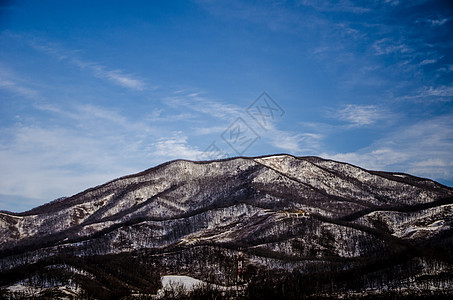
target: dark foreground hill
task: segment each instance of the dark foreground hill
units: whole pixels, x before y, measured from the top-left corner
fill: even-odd
[[[127,176],[69,197],[57,200],[23,213],[0,212],[0,296],[7,298],[22,297],[53,297],[111,299],[132,299],[166,297],[219,298],[238,297],[254,299],[295,299],[325,297],[354,297],[358,298],[395,297],[453,297],[453,189],[430,180],[406,174],[370,171],[352,165],[314,157],[294,157],[287,154],[255,158],[235,158],[211,162],[172,161],[135,175]],[[160,278],[165,275],[184,275],[199,279],[206,283],[190,293],[181,293],[181,286],[163,292]],[[243,272],[238,276],[238,266],[243,263]]]

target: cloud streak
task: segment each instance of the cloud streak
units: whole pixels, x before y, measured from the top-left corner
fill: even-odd
[[[410,53],[414,51],[411,47],[400,41],[396,41],[388,38],[384,38],[379,40],[378,40],[373,43],[372,47],[377,55],[400,54],[406,54]]]
[[[396,98],[396,100],[404,100],[409,101],[420,102],[433,101],[448,102],[453,100],[453,86],[447,86],[444,85],[440,86],[426,86],[422,87],[417,90],[412,94],[406,95]]]
[[[16,95],[30,99],[35,99],[40,97],[39,92],[35,88],[31,87],[31,84],[23,79],[19,78],[11,72],[0,66],[0,88],[9,92]]]
[[[195,147],[189,145],[188,141],[188,137],[181,132],[175,132],[172,137],[164,138],[159,138],[152,146],[152,156],[156,156],[160,158],[164,158],[165,160],[176,159],[184,159],[195,160],[199,157],[204,153]]]
[[[173,107],[183,108],[205,115],[216,118],[226,125],[222,126],[212,126],[203,129],[195,128],[195,134],[199,135],[203,135],[215,133],[223,133],[233,121],[240,117],[249,126],[260,136],[259,142],[263,142],[279,150],[295,154],[310,153],[314,153],[319,147],[320,141],[324,135],[306,132],[295,132],[278,129],[277,124],[278,120],[273,118],[268,120],[266,128],[263,128],[245,111],[249,104],[243,107],[231,104],[227,104],[204,97],[201,93],[179,93],[183,94],[176,97],[165,98],[166,103]],[[233,156],[237,155],[234,150],[227,146],[222,150],[225,152],[231,152]],[[195,151],[191,151],[193,156]],[[254,99],[249,102],[252,103]]]
[[[86,61],[78,57],[77,51],[71,50],[66,50],[55,44],[38,42],[36,40],[31,42],[31,46],[35,49],[52,56],[61,61],[66,61],[82,70],[87,70],[96,77],[107,81],[115,85],[130,89],[130,90],[141,91],[149,88],[145,81],[123,71],[118,69],[111,69],[101,64],[93,62]]]
[[[0,175],[0,189],[3,194],[20,196],[48,201],[55,198],[78,192],[95,184],[99,184],[118,176],[123,175],[124,171],[131,171],[126,166],[117,164],[112,152],[106,153],[104,146],[105,140],[97,138],[91,138],[70,130],[32,126],[22,126],[11,130],[10,134],[13,138],[0,147],[0,159],[3,171]],[[80,170],[86,175],[80,177]]]
[[[367,168],[372,169],[394,171],[403,171],[420,176],[425,177],[453,182],[453,151],[453,115],[450,114],[421,121],[392,132],[385,137],[374,142],[370,146],[354,152],[330,154],[332,153],[322,153],[321,156],[327,157],[332,159],[349,162]]]
[[[173,108],[179,109],[183,108],[186,110],[192,111],[213,117],[225,121],[231,121],[240,116],[246,117],[245,109],[233,104],[226,104],[219,101],[214,100],[204,96],[202,92],[189,92],[179,91],[173,96],[164,98],[164,102],[169,106]]]
[[[328,12],[331,11],[350,12],[358,14],[362,14],[370,11],[370,8],[361,7],[356,5],[352,2],[348,0],[341,0],[337,2],[333,3],[325,1],[308,0],[304,0],[299,3],[306,6],[312,7],[320,11],[324,11]]]
[[[0,192],[4,195],[34,199],[36,205],[63,196],[69,196],[94,185],[103,183],[117,177],[143,170],[151,165],[162,162],[160,158],[149,156],[149,147],[161,134],[165,134],[165,130],[153,128],[144,123],[132,121],[114,110],[92,105],[80,105],[60,107],[53,105],[36,105],[35,108],[46,114],[49,121],[44,124],[25,119],[23,124],[17,124],[8,128],[2,128],[3,134],[0,138],[0,160],[2,164],[2,171],[0,175]]]
[[[143,80],[136,78],[129,74],[127,74],[120,70],[110,70],[105,66],[95,63],[85,62],[79,59],[71,57],[69,61],[83,70],[86,69],[90,71],[93,75],[101,79],[107,80],[114,84],[133,90],[141,91],[147,88],[147,86]]]
[[[367,126],[374,125],[380,122],[387,121],[391,120],[394,116],[394,114],[383,108],[376,105],[362,105],[348,104],[337,110],[330,110],[328,114],[330,117],[335,118],[348,123],[347,127],[349,128],[362,127]]]

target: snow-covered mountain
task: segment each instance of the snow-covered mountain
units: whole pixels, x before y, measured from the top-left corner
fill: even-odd
[[[352,165],[314,157],[295,157],[287,154],[252,158],[242,157],[215,161],[197,162],[182,160],[172,161],[134,175],[126,176],[67,198],[62,198],[23,213],[0,212],[0,295],[43,295],[47,294],[101,298],[155,295],[160,287],[160,277],[167,275],[184,275],[224,287],[235,286],[239,277],[243,298],[296,298],[304,296],[387,295],[391,294],[453,296],[453,189],[430,180],[400,173],[369,171]],[[237,277],[239,251],[243,256],[243,273]],[[218,292],[226,297],[230,291],[226,288]]]

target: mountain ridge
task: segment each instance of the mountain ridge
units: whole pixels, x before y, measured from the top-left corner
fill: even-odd
[[[307,290],[306,296],[320,296],[328,287],[323,282],[330,276],[335,277],[336,291],[346,293],[370,287],[377,293],[387,293],[381,284],[375,284],[390,276],[399,282],[403,280],[407,289],[416,294],[422,291],[424,282],[441,282],[444,286],[453,283],[451,276],[437,277],[453,269],[452,241],[453,189],[430,180],[402,173],[371,171],[353,165],[311,156],[299,157],[283,154],[254,157],[240,157],[209,161],[174,160],[135,174],[124,176],[66,198],[57,200],[22,213],[10,214],[3,211],[0,215],[0,286],[8,288],[22,279],[5,275],[27,268],[71,261],[71,267],[104,276],[86,264],[98,259],[108,266],[104,256],[134,262],[138,257],[144,265],[153,265],[153,292],[159,287],[158,278],[170,274],[184,274],[225,286],[235,284],[234,259],[241,250],[247,258],[246,281],[249,293],[266,290],[272,284],[293,284],[288,281],[294,275],[309,281],[317,279],[318,290]],[[353,281],[344,281],[341,274],[348,274],[356,269],[363,282],[361,288],[354,287]],[[132,293],[128,283],[116,275],[115,279],[124,295]],[[98,288],[110,294],[111,282],[99,279]],[[86,276],[81,279],[84,292],[95,293],[86,283]],[[65,268],[65,276],[74,277],[74,270]],[[270,271],[280,274],[274,278],[263,275]],[[138,291],[148,291],[148,286],[137,286]],[[194,258],[194,251],[201,251],[200,257]],[[406,275],[398,274],[397,269],[406,270]],[[435,288],[435,293],[443,293],[443,289]],[[129,271],[115,265],[123,273]],[[50,278],[57,271],[48,271]],[[262,280],[272,282],[264,285]]]
[[[453,187],[448,186],[425,177],[415,176],[407,173],[386,171],[368,170],[359,166],[354,165],[350,163],[338,161],[330,159],[326,159],[316,156],[297,156],[286,153],[280,153],[276,154],[273,154],[257,156],[238,156],[212,160],[196,161],[198,160],[179,159],[171,160],[139,172],[130,174],[113,179],[107,182],[84,190],[71,196],[64,196],[38,206],[29,210],[22,212],[13,212],[0,209],[0,212],[15,216],[20,216],[29,215],[35,213],[36,211],[55,203],[80,196],[83,194],[104,186],[119,180],[132,178],[142,176],[148,173],[176,162],[186,162],[198,164],[208,164],[214,162],[221,162],[239,159],[250,159],[250,160],[262,158],[266,158],[280,156],[288,156],[297,159],[319,159],[347,165],[358,168],[363,170],[388,179],[391,177],[391,180],[399,181],[403,183],[414,184],[409,182],[400,176],[410,177],[412,180],[432,182],[445,188],[453,189]]]

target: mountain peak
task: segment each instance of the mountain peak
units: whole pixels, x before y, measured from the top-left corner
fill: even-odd
[[[103,275],[89,265],[94,262],[109,265],[104,258],[132,262],[137,260],[152,269],[157,281],[140,284],[133,289],[145,292],[150,285],[153,293],[157,293],[160,277],[173,274],[188,275],[204,281],[229,286],[234,284],[234,259],[240,251],[247,257],[247,268],[245,283],[250,287],[259,284],[260,280],[272,280],[283,283],[295,274],[305,279],[313,273],[322,281],[316,283],[320,288],[306,295],[322,296],[325,276],[336,275],[338,291],[357,291],[348,280],[339,279],[349,272],[359,272],[362,282],[358,289],[373,288],[378,295],[389,291],[382,284],[395,269],[413,270],[414,264],[427,266],[390,280],[406,280],[406,289],[420,291],[423,285],[417,278],[426,278],[447,284],[452,276],[440,277],[436,275],[451,269],[451,214],[453,210],[453,190],[430,180],[416,177],[407,174],[371,171],[350,164],[314,157],[298,157],[286,154],[255,157],[239,157],[209,161],[174,160],[139,173],[122,177],[67,198],[61,199],[20,214],[0,213],[0,259],[1,283],[9,292],[11,286],[32,284],[21,277],[19,270],[30,268],[31,272],[44,268],[50,279],[61,271],[72,279],[76,273],[85,292],[94,292],[85,282],[89,278],[97,278],[98,288],[112,294],[112,282],[117,282],[125,294],[132,293],[131,285],[119,275],[110,281],[101,281]],[[266,278],[265,273],[271,270],[279,274],[277,278]],[[404,262],[395,261],[395,257],[405,257]],[[198,253],[195,260],[193,250]]]

